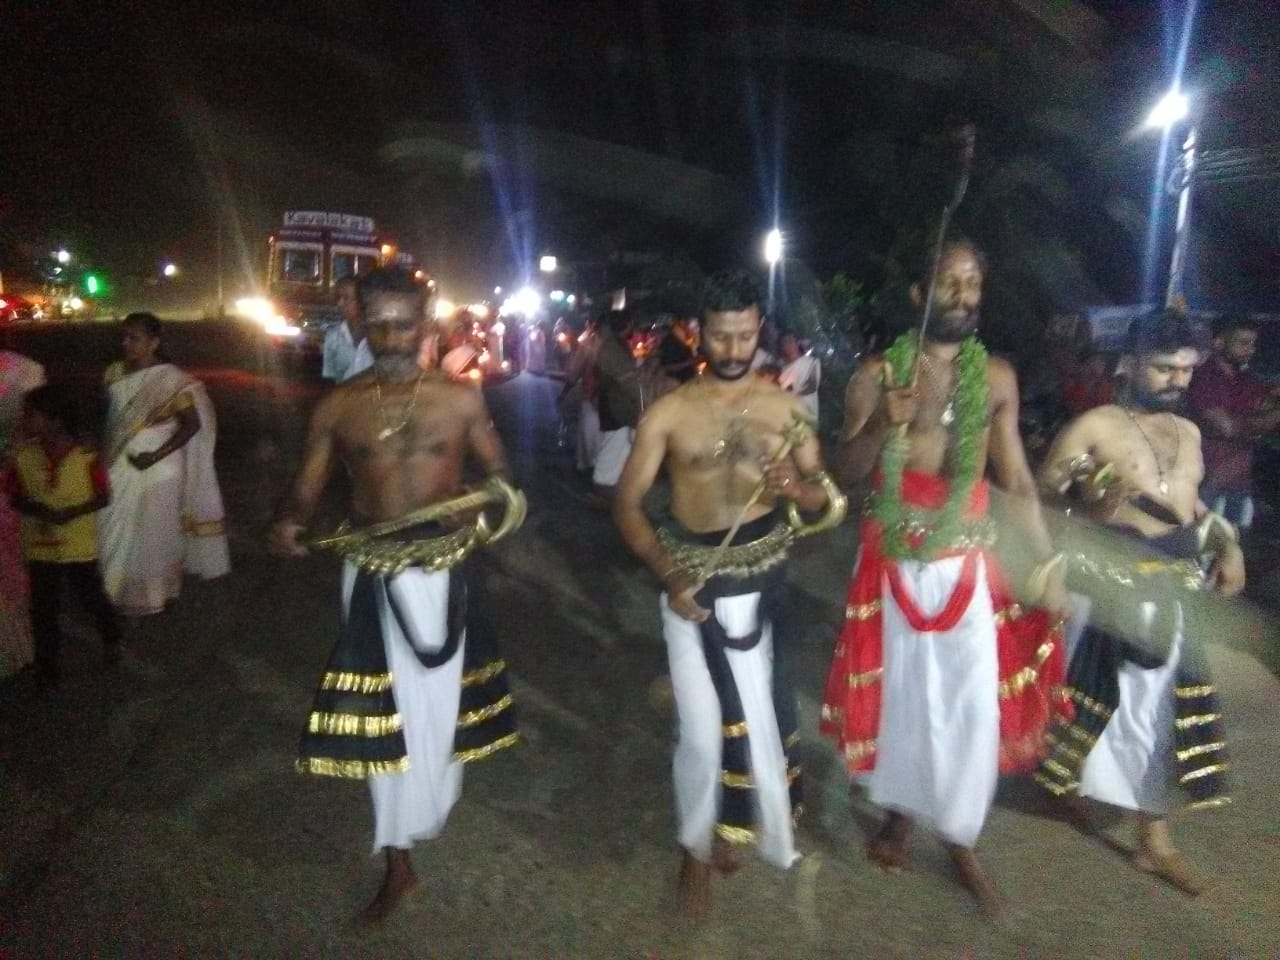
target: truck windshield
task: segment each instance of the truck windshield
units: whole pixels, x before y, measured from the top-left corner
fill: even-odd
[[[361,276],[373,270],[378,264],[378,255],[374,252],[339,252],[335,251],[332,255],[332,277],[337,280],[350,276]]]
[[[290,283],[317,284],[321,283],[321,251],[313,249],[284,247],[281,251],[280,268],[280,279]]]

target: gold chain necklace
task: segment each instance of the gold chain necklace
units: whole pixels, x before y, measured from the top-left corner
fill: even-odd
[[[383,402],[381,379],[375,368],[375,388],[380,417],[384,427],[378,434],[378,441],[385,441],[406,428],[412,417],[418,399],[419,391],[426,372],[421,370],[416,381],[410,402],[403,418],[400,423],[394,426],[389,424]]]
[[[1152,455],[1158,473],[1158,489],[1162,495],[1167,495],[1169,491],[1169,484],[1165,478],[1166,468],[1162,467],[1159,456],[1154,445],[1130,408],[1124,407],[1126,413],[1143,438]],[[1176,419],[1171,412],[1169,416],[1175,432],[1175,450],[1167,469],[1170,473],[1177,464],[1180,452],[1180,445],[1181,433]]]
[[[939,379],[934,371],[933,362],[926,352],[921,351],[920,355],[927,378],[930,384],[930,391],[937,401],[944,404],[939,420],[944,427],[950,427],[956,419],[954,404],[956,382],[953,378],[952,390],[949,396],[943,397],[941,392]]]

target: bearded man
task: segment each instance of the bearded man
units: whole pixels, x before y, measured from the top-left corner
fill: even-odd
[[[618,484],[613,516],[626,544],[664,584],[660,606],[679,727],[672,766],[679,842],[683,850],[679,889],[680,909],[697,917],[709,911],[711,871],[731,872],[740,865],[740,846],[753,842],[765,860],[786,869],[798,858],[792,825],[800,803],[800,771],[794,752],[798,738],[785,598],[784,561],[794,536],[839,523],[846,503],[823,467],[819,446],[798,400],[752,372],[761,327],[760,294],[754,278],[739,270],[716,273],[707,280],[703,296],[702,346],[708,370],[662,397],[645,414]],[[665,463],[670,482],[672,523],[659,533],[644,513],[643,500]],[[805,528],[797,513],[825,508],[825,521]]]
[[[1060,797],[1088,796],[1138,813],[1135,867],[1158,876],[1189,895],[1198,894],[1205,885],[1173,845],[1167,819],[1173,774],[1195,807],[1225,804],[1226,753],[1217,694],[1210,681],[1201,639],[1190,626],[1201,603],[1200,555],[1213,555],[1207,585],[1223,596],[1236,596],[1244,587],[1244,561],[1231,525],[1206,509],[1197,492],[1204,473],[1199,428],[1178,414],[1200,356],[1198,335],[1186,318],[1170,310],[1139,317],[1131,325],[1121,367],[1125,387],[1117,404],[1098,407],[1068,424],[1053,443],[1040,477],[1042,489],[1086,510],[1124,540],[1116,558],[1094,551],[1068,559],[1091,603],[1090,620],[1072,654],[1066,683],[1077,708],[1074,722],[1061,721],[1050,737],[1054,747],[1036,779]]]
[[[998,773],[1033,769],[1042,753],[1043,734],[1054,712],[1067,706],[1053,691],[1062,674],[1063,656],[1056,627],[1066,603],[1018,430],[1018,394],[1015,374],[1007,362],[989,357],[976,335],[986,263],[974,244],[957,238],[944,246],[936,266],[936,290],[917,362],[918,335],[905,333],[883,354],[865,362],[849,383],[837,467],[842,484],[849,486],[872,476],[874,490],[862,528],[861,549],[826,689],[820,729],[837,742],[850,775],[864,782],[870,801],[889,810],[884,825],[868,846],[869,859],[892,873],[907,867],[907,836],[913,819],[920,819],[943,840],[963,881],[989,913],[1002,913],[1004,904],[973,851],[995,793]],[[1052,614],[1018,607],[989,551],[995,535],[988,517],[987,463],[1008,498],[1020,534],[1041,563],[1038,592]],[[917,307],[926,301],[927,276],[910,291]],[[912,371],[918,361],[921,379],[913,386]]]

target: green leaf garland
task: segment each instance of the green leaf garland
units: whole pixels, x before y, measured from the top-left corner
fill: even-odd
[[[950,461],[948,498],[937,512],[903,508],[902,479],[910,448],[910,440],[906,430],[893,428],[883,447],[879,463],[884,484],[872,500],[871,512],[883,527],[883,552],[892,559],[912,558],[926,560],[958,543],[963,535],[962,517],[979,477],[978,450],[987,419],[987,351],[976,337],[971,336],[963,341],[956,359],[957,377],[953,401],[955,419],[952,426],[957,436]],[[917,348],[917,335],[913,332],[901,335],[884,353],[888,373],[896,387],[907,386],[914,365]],[[918,548],[910,543],[913,528],[924,528],[924,537]]]

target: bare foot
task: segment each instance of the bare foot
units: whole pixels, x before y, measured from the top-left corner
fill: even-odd
[[[1141,871],[1159,877],[1189,896],[1197,896],[1203,892],[1206,886],[1204,881],[1198,876],[1188,860],[1181,853],[1174,851],[1164,854],[1157,854],[1149,849],[1140,846],[1134,853],[1133,860],[1135,867]]]
[[[1009,905],[999,892],[993,881],[983,868],[971,849],[948,843],[948,850],[960,877],[961,882],[975,897],[984,913],[992,919],[1003,921],[1009,918]]]
[[[368,928],[378,925],[391,915],[402,900],[420,881],[413,869],[407,851],[387,848],[387,866],[382,885],[372,901],[352,919],[351,926],[358,928]]]
[[[890,812],[879,832],[867,845],[867,856],[874,863],[887,872],[897,874],[908,868],[909,858],[906,849],[906,842],[912,821],[901,814]]]
[[[678,884],[678,897],[677,904],[679,913],[694,920],[705,920],[710,914],[710,886],[712,870],[711,865],[701,862],[687,850],[683,853]]]
[[[723,874],[727,875],[737,872],[743,865],[744,859],[739,845],[718,836],[713,839],[711,855],[713,868]]]

